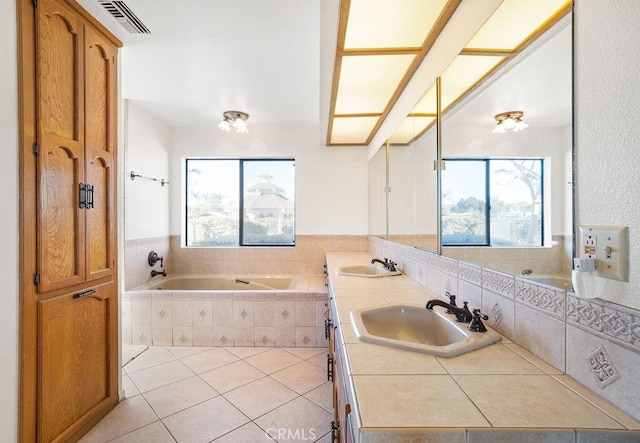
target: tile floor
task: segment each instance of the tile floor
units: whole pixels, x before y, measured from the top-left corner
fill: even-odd
[[[332,419],[331,385],[326,376],[326,348],[322,348],[200,347],[124,347],[123,352],[123,386],[126,398],[80,440],[84,443],[93,442],[169,442],[190,443],[205,442],[228,443],[274,442],[331,442],[330,423]]]

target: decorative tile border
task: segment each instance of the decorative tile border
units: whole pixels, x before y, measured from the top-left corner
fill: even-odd
[[[442,256],[440,259],[440,270],[449,274],[453,276],[458,276],[458,262],[457,260]]]
[[[539,285],[522,279],[516,278],[515,285],[515,299],[523,303],[542,310],[560,319],[564,320],[565,308],[565,291],[561,289],[556,288],[545,285]]]
[[[510,298],[514,298],[515,279],[513,275],[508,274],[487,269],[482,269],[482,287],[493,291]]]
[[[602,301],[594,299],[584,299],[576,297],[573,293],[568,293],[567,300],[567,321],[590,332],[607,339],[613,339],[633,349],[637,352],[640,351],[640,312],[612,304],[604,304]]]
[[[464,280],[477,285],[481,285],[482,272],[482,268],[479,266],[462,262],[458,262],[458,276]]]

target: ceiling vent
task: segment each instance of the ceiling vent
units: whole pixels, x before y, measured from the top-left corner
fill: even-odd
[[[129,33],[136,34],[150,34],[149,30],[133,12],[129,8],[123,1],[111,0],[98,0],[98,3],[102,5]]]

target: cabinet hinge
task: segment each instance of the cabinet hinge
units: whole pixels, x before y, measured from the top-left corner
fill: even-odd
[[[39,285],[40,281],[40,276],[38,272],[35,272],[33,277],[34,285]]]
[[[32,151],[35,156],[38,156],[39,154],[39,146],[35,141],[32,145]]]

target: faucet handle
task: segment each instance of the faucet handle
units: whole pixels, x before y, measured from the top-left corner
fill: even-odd
[[[453,306],[457,306],[456,303],[456,295],[454,294],[449,293],[451,292],[446,291],[445,294],[449,299],[449,303]]]
[[[481,320],[488,320],[489,317],[481,312],[480,309],[476,308],[477,309],[473,309],[473,317],[468,327],[468,329],[474,332],[486,332],[487,330],[485,326]]]

